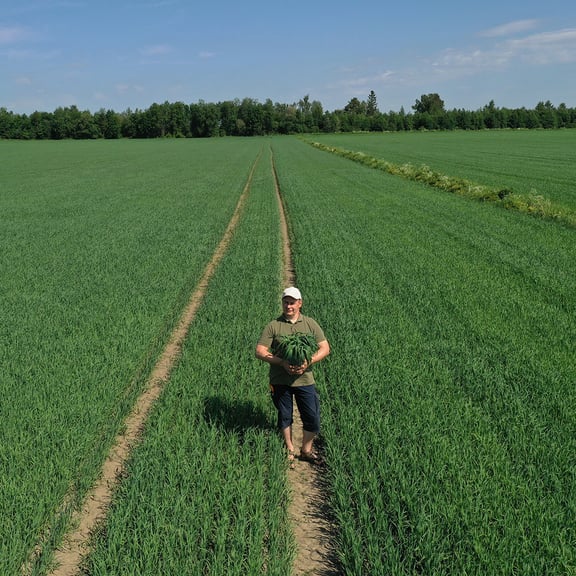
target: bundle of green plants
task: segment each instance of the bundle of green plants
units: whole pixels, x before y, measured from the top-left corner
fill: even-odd
[[[293,366],[302,366],[305,362],[310,365],[312,356],[318,349],[318,345],[313,334],[298,332],[281,337],[277,353],[280,357],[287,361]]]

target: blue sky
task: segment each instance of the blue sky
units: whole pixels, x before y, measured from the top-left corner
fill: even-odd
[[[494,100],[497,107],[534,107],[540,100],[576,107],[576,2],[572,0],[485,0],[481,2],[443,1],[436,2],[367,0],[358,2],[331,0],[252,1],[248,0],[115,0],[0,0],[0,106],[17,113],[54,110],[60,106],[75,105],[83,111],[145,109],[155,102],[217,102],[246,97],[290,104],[305,96],[321,102],[325,110],[342,109],[354,96],[364,101],[373,89],[381,112],[408,110],[422,94],[439,93],[447,109],[460,108],[475,110]]]

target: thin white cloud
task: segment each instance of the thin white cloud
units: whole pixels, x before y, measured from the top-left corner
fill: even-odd
[[[93,92],[92,98],[97,102],[105,102],[108,100],[108,96],[104,93],[99,91],[94,93]]]
[[[525,38],[511,40],[507,43],[507,47],[512,55],[517,56],[528,62],[536,64],[572,63],[576,61],[576,28],[569,28],[551,32],[546,32],[532,35]]]
[[[138,85],[122,84],[116,84],[115,88],[117,93],[121,95],[134,92],[137,93],[141,93],[145,90],[142,86]]]
[[[29,49],[21,49],[11,48],[4,50],[0,50],[0,55],[11,60],[34,60],[40,62],[51,60],[60,56],[62,51],[58,50],[53,50],[46,52],[40,52]]]
[[[481,32],[480,31],[479,36],[484,37],[509,37],[524,32],[535,29],[538,25],[540,21],[533,19],[520,20],[501,25]]]
[[[174,50],[171,46],[164,44],[155,45],[146,47],[141,50],[141,54],[147,56],[157,56],[166,55],[172,52]]]
[[[512,57],[511,50],[502,48],[501,49],[461,51],[453,49],[448,49],[441,53],[431,64],[435,69],[467,70],[471,73],[482,68],[497,68],[506,65]]]
[[[385,83],[390,80],[395,76],[395,73],[391,71],[387,71],[385,72],[373,75],[357,77],[346,80],[342,83],[345,86],[352,88],[363,88],[368,86],[372,86],[379,85]]]
[[[197,55],[202,59],[208,59],[216,57],[216,53],[214,52],[206,51],[202,51]]]
[[[522,38],[509,39],[484,50],[478,49],[471,51],[445,50],[433,64],[435,67],[467,69],[472,72],[482,68],[499,68],[510,65],[519,61],[536,65],[566,63],[576,62],[576,28],[569,28],[560,30],[529,35]]]
[[[29,36],[29,32],[25,28],[21,27],[9,27],[0,25],[0,44],[5,44],[5,45],[17,43],[25,39]]]

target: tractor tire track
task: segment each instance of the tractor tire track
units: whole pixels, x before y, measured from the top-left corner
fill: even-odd
[[[103,523],[114,492],[120,481],[131,452],[141,439],[145,424],[153,406],[160,396],[181,354],[181,350],[190,326],[201,304],[210,281],[217,267],[225,254],[235,229],[240,219],[242,211],[249,193],[254,173],[262,155],[261,151],[251,169],[245,186],[222,238],[205,270],[178,323],[151,374],[144,391],[137,400],[133,409],[124,422],[123,430],[116,438],[113,446],[101,469],[99,479],[85,499],[81,508],[72,517],[71,525],[73,529],[65,535],[61,546],[56,550],[54,560],[55,568],[49,576],[74,576],[80,573],[83,558],[90,552],[90,539],[96,528]],[[34,562],[32,560],[20,570],[23,575],[29,574]],[[42,547],[40,542],[36,547],[35,556]]]
[[[296,545],[296,554],[292,570],[293,576],[337,576],[339,572],[336,567],[334,548],[335,534],[334,524],[330,521],[324,487],[323,466],[310,464],[296,459],[295,468],[288,471],[288,477],[291,494],[291,500],[288,510]],[[278,200],[283,251],[283,287],[296,285],[296,276],[292,253],[288,221],[272,150],[271,157],[276,196]],[[295,447],[301,446],[303,433],[302,424],[299,416],[294,414],[293,439]]]

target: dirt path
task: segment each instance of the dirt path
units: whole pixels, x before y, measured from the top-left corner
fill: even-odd
[[[323,483],[323,466],[315,466],[297,459],[293,470],[289,470],[289,480],[292,496],[289,511],[297,548],[297,552],[293,568],[293,576],[337,576],[332,545],[334,530],[326,513],[326,501],[322,487]],[[272,167],[280,212],[283,253],[283,283],[285,287],[297,284],[291,249],[288,225],[277,174],[272,156]],[[298,455],[303,433],[301,421],[297,413],[294,414],[293,441]]]
[[[75,576],[80,572],[81,562],[89,551],[90,536],[99,523],[103,522],[114,491],[132,450],[139,440],[150,410],[160,395],[181,353],[181,348],[189,328],[204,297],[209,281],[225,253],[234,230],[238,222],[250,188],[255,169],[260,159],[260,155],[255,161],[229,224],[211,260],[206,267],[202,277],[190,299],[178,324],[153,371],[144,391],[137,401],[134,408],[125,421],[124,431],[116,437],[114,445],[102,467],[99,479],[93,489],[87,496],[80,511],[73,516],[71,525],[76,527],[65,536],[63,543],[55,555],[55,568],[49,576]],[[21,574],[27,574],[28,568],[24,567]]]

